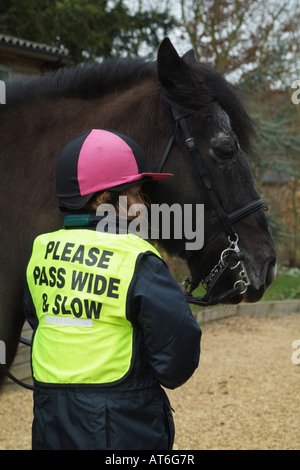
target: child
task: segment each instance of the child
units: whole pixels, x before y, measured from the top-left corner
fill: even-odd
[[[94,129],[78,135],[65,146],[58,160],[56,185],[60,209],[66,212],[63,229],[54,232],[40,235],[34,241],[26,275],[27,282],[24,301],[26,317],[34,330],[32,350],[32,365],[34,381],[34,417],[32,435],[32,449],[81,450],[119,449],[128,450],[140,449],[157,450],[172,449],[174,437],[174,425],[169,401],[162,387],[173,389],[181,385],[191,377],[199,362],[201,332],[180,289],[157,251],[152,245],[135,234],[123,232],[118,202],[119,195],[127,197],[128,206],[144,203],[140,188],[149,181],[170,178],[171,174],[151,173],[144,153],[137,143],[127,136],[116,131]],[[100,204],[110,204],[115,210],[115,224],[100,224],[95,212]]]

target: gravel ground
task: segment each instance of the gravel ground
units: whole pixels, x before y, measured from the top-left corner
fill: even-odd
[[[201,359],[199,368],[188,382],[177,390],[167,392],[175,411],[174,415],[176,430],[174,450],[186,450],[207,449],[224,450],[285,449],[296,450],[300,448],[300,409],[299,405],[300,367],[292,363],[292,344],[296,339],[300,340],[300,314],[292,314],[269,317],[232,317],[202,325],[203,334]],[[30,449],[32,412],[32,392],[17,387],[0,394],[0,450]]]

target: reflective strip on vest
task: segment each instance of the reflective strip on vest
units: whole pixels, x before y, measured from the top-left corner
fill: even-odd
[[[111,384],[123,380],[131,369],[133,357],[133,326],[127,318],[128,299],[137,261],[140,255],[149,251],[158,256],[161,256],[148,242],[132,234],[110,234],[87,229],[77,229],[67,230],[63,229],[56,232],[40,235],[34,241],[32,254],[26,271],[28,286],[32,297],[39,323],[34,336],[32,351],[32,365],[34,377],[38,382],[60,384],[72,383],[95,384]]]

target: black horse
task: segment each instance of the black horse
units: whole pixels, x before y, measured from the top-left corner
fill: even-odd
[[[54,230],[61,226],[61,217],[55,214],[55,170],[57,157],[67,141],[80,132],[93,128],[116,129],[129,135],[143,147],[155,172],[162,162],[164,172],[174,173],[174,177],[163,182],[149,183],[149,195],[152,203],[204,204],[206,240],[203,249],[192,252],[185,249],[185,239],[161,239],[161,244],[167,252],[186,258],[191,272],[193,290],[204,278],[209,290],[209,298],[218,298],[230,303],[258,301],[274,278],[276,257],[273,243],[246,158],[253,155],[251,143],[254,132],[252,124],[234,88],[220,75],[204,64],[196,62],[192,50],[180,58],[168,38],[161,43],[156,61],[147,62],[141,59],[106,60],[101,64],[91,64],[38,77],[23,78],[7,83],[7,104],[0,107],[1,242],[0,247],[0,339],[6,343],[8,367],[14,358],[24,320],[22,305],[24,274],[33,238],[40,233]],[[223,270],[220,254],[229,247],[226,256],[233,254],[230,266],[243,260],[243,289],[235,290],[230,297],[223,294],[241,282],[240,268]],[[171,136],[177,128],[165,162],[161,160]],[[195,148],[186,148],[191,143]]]

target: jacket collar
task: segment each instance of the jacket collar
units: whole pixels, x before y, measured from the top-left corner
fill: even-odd
[[[103,232],[114,233],[128,233],[128,226],[130,221],[126,219],[117,217],[105,216],[98,216],[93,213],[69,213],[64,216],[63,224],[63,228],[68,229],[85,229],[98,230]]]

